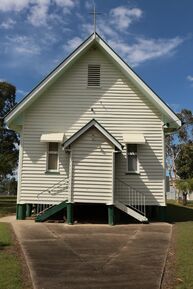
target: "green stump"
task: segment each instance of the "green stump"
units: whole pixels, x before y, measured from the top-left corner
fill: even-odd
[[[73,223],[73,203],[68,203],[66,204],[67,206],[67,223],[70,225],[74,224]]]
[[[17,204],[16,211],[16,219],[19,220],[24,220],[26,217],[26,204]]]
[[[108,208],[108,224],[111,225],[115,225],[115,209],[114,205],[109,205]]]

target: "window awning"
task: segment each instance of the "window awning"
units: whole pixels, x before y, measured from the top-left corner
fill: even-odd
[[[123,134],[123,141],[124,143],[139,144],[145,144],[146,141],[144,135],[139,133],[137,134],[133,134],[129,133],[127,134]]]
[[[44,133],[46,134],[42,134],[40,138],[40,142],[55,142],[62,143],[64,140],[64,133]]]

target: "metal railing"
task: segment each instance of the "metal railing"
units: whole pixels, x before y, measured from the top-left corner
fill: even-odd
[[[145,216],[146,216],[146,198],[144,193],[138,191],[130,186],[129,184],[122,180],[118,178],[116,178],[115,181],[115,186],[116,192],[120,192],[122,193],[123,191],[126,192],[127,196],[127,206],[128,204],[131,208]]]

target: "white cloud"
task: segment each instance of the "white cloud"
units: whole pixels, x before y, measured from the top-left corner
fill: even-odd
[[[63,8],[63,13],[66,14],[70,14],[72,9],[76,6],[76,2],[78,1],[72,0],[54,0],[55,4],[62,8]]]
[[[113,25],[115,29],[122,30],[128,28],[131,24],[133,22],[136,20],[140,19],[143,13],[141,9],[137,8],[129,8],[122,6],[117,7],[112,9],[111,8],[110,15],[111,20],[110,21],[112,25]]]
[[[27,55],[35,55],[40,54],[41,49],[40,48],[35,42],[33,38],[25,36],[19,36],[17,35],[13,37],[7,37],[7,40],[5,44],[5,48],[6,52],[10,53],[11,49],[13,54],[22,54],[22,56]]]
[[[85,8],[88,10],[92,10],[93,8],[93,2],[92,4],[91,0],[89,0],[85,2]]]
[[[193,82],[193,76],[189,75],[187,76],[187,80],[189,80],[191,82]]]
[[[15,11],[16,12],[20,12],[25,9],[26,9],[27,13],[26,12],[27,18],[29,23],[36,27],[40,26],[44,25],[43,26],[47,25],[48,21],[58,20],[60,17],[56,14],[57,8],[61,8],[59,9],[62,10],[64,14],[70,14],[73,8],[77,7],[78,0],[0,0],[0,11],[5,12]]]
[[[67,42],[63,47],[66,52],[71,52],[75,49],[82,43],[82,39],[79,37],[75,37],[71,39],[67,41]]]
[[[0,11],[6,12],[11,11],[16,11],[18,12],[29,6],[29,5],[31,1],[32,0],[0,0]]]
[[[4,21],[0,24],[0,28],[6,29],[10,29],[13,28],[16,23],[16,21],[15,21],[10,18],[9,18],[5,21]]]
[[[136,66],[148,60],[154,59],[173,54],[174,53],[176,48],[183,42],[183,39],[179,37],[174,37],[176,38],[166,39],[151,39],[139,38],[137,39],[137,43],[130,45],[129,44],[124,42],[111,40],[110,43],[114,49],[115,49],[127,60],[130,65]]]
[[[61,7],[66,7],[73,8],[75,5],[75,1],[71,0],[54,0],[57,5]]]
[[[21,89],[17,89],[17,94],[23,95],[22,96],[27,94],[27,92]]]
[[[50,0],[42,0],[38,2],[37,1],[36,5],[33,5],[30,10],[30,14],[28,16],[28,20],[32,25],[37,27],[42,25],[46,25],[47,23],[48,11],[50,3]]]

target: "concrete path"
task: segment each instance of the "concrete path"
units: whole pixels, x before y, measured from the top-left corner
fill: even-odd
[[[28,263],[35,288],[38,289],[126,289],[159,289],[171,234],[171,225],[162,223],[142,225],[124,225],[111,227],[107,225],[78,225],[70,226],[62,224],[36,223],[32,221],[15,221],[11,220],[15,232],[20,242]]]

